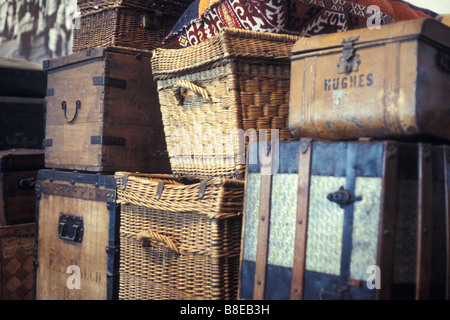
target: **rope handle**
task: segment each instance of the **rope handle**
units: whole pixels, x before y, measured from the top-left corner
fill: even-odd
[[[189,81],[185,80],[178,80],[174,85],[173,93],[179,105],[183,105],[183,97],[181,93],[181,88],[187,89],[192,91],[199,96],[203,97],[203,98],[211,104],[212,104],[212,101],[207,91],[203,88]]]
[[[167,236],[154,232],[150,230],[146,230],[137,234],[138,239],[142,241],[147,240],[154,241],[158,242],[163,245],[177,254],[181,254],[177,244],[174,240]]]

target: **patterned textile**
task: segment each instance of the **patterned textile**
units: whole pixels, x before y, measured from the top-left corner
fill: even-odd
[[[321,34],[338,32],[370,26],[389,24],[398,21],[437,16],[434,12],[413,6],[403,0],[195,0],[179,19],[168,36],[164,40],[164,42],[185,47],[195,45],[215,35],[224,27],[232,27],[249,30],[266,32],[295,34],[303,36],[310,36]]]

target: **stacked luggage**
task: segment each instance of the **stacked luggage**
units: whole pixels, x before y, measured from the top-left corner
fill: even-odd
[[[47,75],[45,138],[43,142],[45,153],[45,169],[39,170],[36,188],[37,197],[36,272],[35,299],[39,300],[54,299],[60,300],[81,299],[98,300],[117,299],[119,290],[119,243],[120,207],[116,201],[117,184],[114,175],[115,171],[150,172],[156,174],[170,174],[170,168],[155,83],[151,79],[151,50],[161,45],[163,36],[170,31],[169,27],[187,7],[188,2],[119,0],[115,1],[95,1],[79,0],[77,4],[81,12],[79,29],[74,29],[73,54],[44,61],[43,67]]]
[[[417,19],[383,26],[381,30],[362,29],[311,37],[227,28],[193,46],[182,48],[160,43],[192,1],[79,1],[82,28],[74,33],[74,54],[43,62],[47,77],[45,138],[43,143],[46,167],[36,172],[35,299],[205,300],[372,299],[448,299],[450,290],[449,179],[449,117],[448,108],[450,28],[436,19]]]
[[[450,28],[434,19],[417,19],[384,26],[379,30],[359,30],[299,39],[292,48],[289,126],[297,142],[282,142],[267,155],[267,148],[256,143],[250,146],[247,165],[244,234],[241,264],[240,299],[448,299],[449,295],[448,172],[448,93],[450,82],[448,64]]]
[[[216,175],[239,180],[245,178],[245,191],[238,299],[448,299],[448,259],[449,237],[444,226],[448,221],[447,189],[448,95],[450,81],[447,64],[449,49],[449,28],[438,20],[429,18],[412,20],[384,26],[379,30],[358,30],[305,38],[224,28],[220,33],[195,45],[181,50],[155,49],[152,60],[153,76],[157,80],[164,126],[172,169],[177,177],[206,179]],[[275,115],[283,117],[282,105],[289,100],[289,112],[281,126],[273,126]],[[282,69],[284,56],[290,60],[289,70]],[[285,43],[291,43],[289,53],[284,55]],[[286,99],[277,100],[278,89]],[[283,92],[284,78],[290,89]],[[280,134],[287,127],[291,135]],[[246,153],[245,163],[238,156]],[[269,116],[270,107],[278,111]]]

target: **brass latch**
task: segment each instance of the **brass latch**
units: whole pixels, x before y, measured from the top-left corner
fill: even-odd
[[[355,53],[354,42],[359,41],[359,36],[344,38],[342,42],[343,44],[343,53],[339,60],[337,65],[339,74],[348,74],[358,71],[359,65],[361,61],[359,55]]]

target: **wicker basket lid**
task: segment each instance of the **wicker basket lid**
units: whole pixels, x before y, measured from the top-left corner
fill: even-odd
[[[116,7],[129,8],[133,8],[143,10],[158,10],[162,11],[167,14],[174,14],[181,15],[194,0],[99,0],[78,0],[77,4],[83,14],[92,12],[93,11],[104,10]]]
[[[208,69],[217,64],[222,60],[241,59],[265,60],[273,62],[279,62],[284,61],[289,64],[292,46],[299,37],[285,34],[279,34],[264,32],[244,30],[235,28],[223,28],[220,33],[196,45],[180,49],[170,49],[158,48],[153,52],[152,63],[152,70],[155,79],[162,79],[174,77],[183,74],[191,73]]]
[[[201,181],[180,182],[170,175],[165,175],[145,174],[125,172],[116,172],[115,177],[117,184],[117,203],[124,204],[131,204],[171,212],[186,212],[207,215],[210,219],[225,218],[240,215],[243,209],[244,181],[221,178],[206,179]]]

